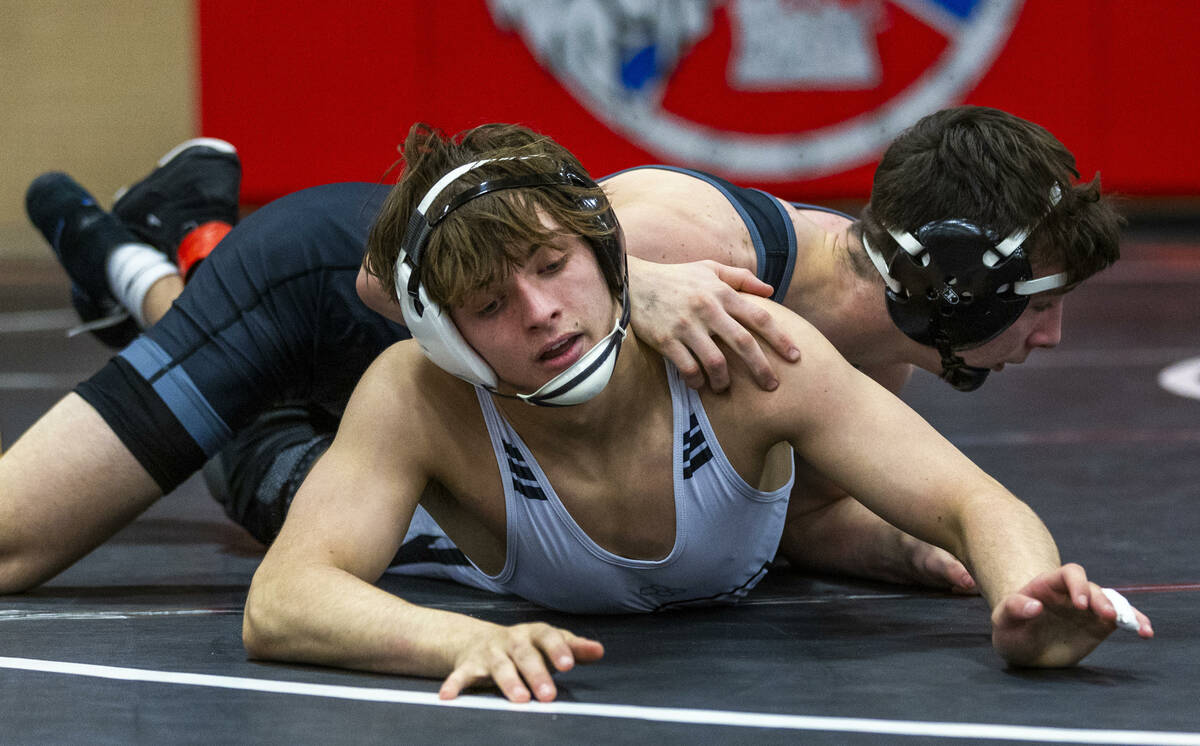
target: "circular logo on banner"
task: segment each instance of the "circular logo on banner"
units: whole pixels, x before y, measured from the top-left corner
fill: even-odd
[[[838,172],[873,159],[899,132],[926,114],[958,102],[988,68],[1010,35],[1023,0],[538,0],[487,0],[497,26],[517,31],[540,62],[596,117],[637,144],[675,162],[751,179],[794,180]],[[834,120],[822,120],[820,113],[833,111]]]

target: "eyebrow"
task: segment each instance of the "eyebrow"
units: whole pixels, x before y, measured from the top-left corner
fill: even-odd
[[[560,246],[553,241],[543,241],[532,243],[526,260],[530,259],[541,250],[545,249],[563,254],[567,253],[568,249]]]

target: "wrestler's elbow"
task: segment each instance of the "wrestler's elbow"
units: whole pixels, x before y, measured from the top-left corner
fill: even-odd
[[[286,625],[283,621],[281,611],[276,604],[272,603],[270,589],[256,577],[248,593],[243,615],[242,640],[247,656],[252,659],[272,659],[281,657],[285,649]]]
[[[261,619],[255,618],[248,604],[243,616],[242,639],[244,649],[249,659],[268,660],[272,658],[269,636],[264,633],[264,626]]]
[[[269,660],[299,660],[305,657],[303,653],[311,642],[309,614],[313,612],[312,601],[308,588],[311,577],[302,568],[278,567],[269,551],[252,580],[244,607],[242,635],[244,648],[249,658]]]
[[[37,587],[54,576],[61,568],[48,566],[47,562],[36,551],[6,545],[5,541],[0,538],[0,595],[8,595],[22,593]]]

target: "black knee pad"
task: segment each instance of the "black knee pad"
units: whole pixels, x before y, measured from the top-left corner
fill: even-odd
[[[258,417],[204,467],[203,474],[210,493],[221,504],[227,515],[263,544],[270,544],[278,534],[293,497],[314,463],[328,448],[336,432],[337,420],[322,410],[300,405],[273,408]]]

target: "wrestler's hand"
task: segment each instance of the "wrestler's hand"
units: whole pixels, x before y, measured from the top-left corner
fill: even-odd
[[[1116,610],[1097,584],[1088,581],[1083,568],[1076,564],[1067,564],[1053,571],[1037,576],[1019,591],[1004,598],[994,609],[992,615],[994,648],[1010,665],[1034,667],[1061,667],[1075,664],[1087,655],[1116,629]],[[1135,610],[1140,637],[1148,639],[1154,636],[1149,618]]]
[[[494,683],[508,700],[515,702],[529,702],[532,694],[540,701],[547,702],[555,699],[556,691],[547,662],[557,671],[566,672],[577,663],[589,663],[600,659],[605,654],[601,643],[543,623],[528,623],[509,626],[493,625],[489,631],[477,637],[456,656],[454,669],[444,681],[439,692],[440,699],[453,699],[468,687]]]
[[[753,334],[762,337],[779,355],[793,362],[799,359],[800,353],[794,342],[778,327],[768,312],[748,300],[741,292],[769,297],[773,289],[747,270],[708,260],[683,264],[661,264],[629,257],[633,325],[639,336],[678,368],[688,386],[699,390],[707,380],[713,391],[725,391],[730,381],[726,357],[713,339],[719,338],[746,363],[758,384],[767,391],[778,386],[778,380],[764,352]]]

